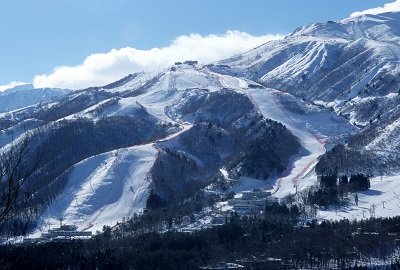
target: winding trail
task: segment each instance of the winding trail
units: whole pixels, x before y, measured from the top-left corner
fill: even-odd
[[[325,141],[317,134],[308,128],[304,118],[306,116],[299,116],[290,112],[280,101],[278,97],[283,97],[288,93],[273,89],[259,89],[255,90],[249,90],[245,92],[256,106],[258,111],[265,117],[283,123],[298,139],[302,146],[299,154],[295,156],[288,168],[277,178],[274,188],[272,191],[274,197],[281,198],[296,193],[299,185],[300,185],[299,180],[304,178],[314,167],[318,161],[318,157],[326,152]],[[304,186],[308,186],[306,183]]]

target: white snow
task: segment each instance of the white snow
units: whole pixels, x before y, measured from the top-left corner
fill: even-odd
[[[400,175],[390,176],[376,177],[371,179],[371,187],[369,190],[358,193],[359,203],[358,207],[355,203],[354,194],[351,194],[348,199],[348,205],[343,207],[331,207],[326,210],[319,210],[317,218],[321,220],[338,220],[342,219],[357,220],[373,217],[391,217],[400,215]]]
[[[314,167],[318,161],[318,157],[326,152],[325,144],[330,140],[337,137],[354,132],[354,128],[345,120],[339,118],[329,111],[311,107],[311,105],[303,106],[304,111],[291,110],[291,103],[285,105],[285,102],[295,100],[291,95],[274,89],[259,89],[255,90],[248,90],[247,92],[264,117],[283,123],[299,140],[302,146],[300,152],[293,160],[286,171],[277,177],[273,191],[273,196],[280,198],[293,194],[312,185],[316,182],[316,177],[313,173]]]
[[[249,191],[255,189],[260,189],[265,188],[269,189],[273,188],[271,184],[270,186],[268,183],[271,181],[267,181],[267,183],[267,185],[265,180],[256,179],[245,177],[241,177],[235,184],[232,189],[235,193],[239,194],[244,191]]]
[[[104,225],[115,225],[116,221],[120,221],[125,217],[131,217],[134,213],[138,213],[145,208],[151,181],[148,174],[157,158],[158,152],[151,143],[146,145],[136,146],[129,148],[116,150],[89,158],[75,165],[72,170],[62,194],[50,205],[42,217],[42,230],[47,224],[56,225],[61,218],[65,224],[76,224],[80,229],[101,230]]]
[[[68,182],[61,195],[56,198],[42,216],[40,229],[46,229],[48,224],[55,225],[62,219],[64,223],[77,225],[81,229],[100,230],[105,225],[112,225],[126,217],[130,217],[135,213],[139,213],[145,206],[149,192],[149,186],[151,182],[147,175],[151,169],[157,157],[158,151],[153,143],[124,149],[117,150],[91,157],[75,165],[69,178]],[[116,115],[130,115],[141,106],[158,118],[170,122],[175,122],[166,115],[165,107],[171,105],[183,95],[186,89],[195,88],[210,88],[215,91],[222,88],[222,82],[233,87],[244,87],[248,85],[243,80],[230,78],[226,76],[221,77],[217,74],[212,74],[207,69],[184,66],[175,71],[169,70],[162,74],[140,74],[124,85],[107,91],[125,93],[129,91],[137,91],[142,86],[151,82],[150,86],[142,93],[136,96],[119,98],[116,102],[102,110],[98,116],[94,113],[97,108],[111,100],[106,100],[75,114],[65,117],[69,119],[80,117],[87,117],[95,120],[101,117]],[[181,126],[180,131],[160,140],[154,143],[173,141],[175,137],[191,128],[192,124],[184,123],[175,123]]]
[[[238,89],[243,89],[247,88],[248,84],[246,80],[230,76],[219,74],[212,72],[203,66],[196,67],[185,65],[175,67],[175,70],[167,70],[159,74],[140,74],[132,80],[122,86],[107,91],[122,93],[128,91],[134,93],[147,84],[152,83],[145,92],[133,97],[121,98],[116,105],[111,106],[99,115],[93,115],[93,112],[100,106],[110,100],[106,100],[75,114],[66,117],[66,119],[70,119],[82,117],[96,118],[114,115],[129,115],[140,105],[145,107],[147,111],[161,120],[166,121],[172,121],[165,113],[165,108],[180,99],[187,89],[207,89],[211,91],[217,91],[223,88]]]
[[[366,146],[366,149],[373,150],[385,149],[385,146],[389,148],[388,150],[392,149],[395,150],[396,146],[400,144],[399,139],[398,134],[399,136],[400,123],[400,119],[397,119],[392,123],[379,130],[379,135],[375,137],[373,141]]]

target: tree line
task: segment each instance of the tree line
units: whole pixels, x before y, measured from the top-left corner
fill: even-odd
[[[370,187],[370,179],[368,175],[360,174],[354,174],[349,176],[345,175],[338,176],[337,174],[332,174],[330,175],[324,175],[320,176],[320,187],[316,189],[309,189],[307,196],[306,203],[310,205],[316,205],[324,207],[331,205],[335,205],[344,203],[344,197],[348,195],[348,193],[356,193],[362,191],[368,190]]]
[[[297,226],[291,216],[295,210],[274,204],[270,210],[261,215],[241,217],[232,212],[227,218],[227,222],[223,225],[189,234],[171,231],[160,233],[156,231],[138,234],[127,234],[120,236],[115,229],[105,227],[104,231],[90,240],[59,241],[46,243],[12,246],[0,246],[0,267],[7,269],[193,269],[223,261],[239,263],[250,269],[347,269],[358,269],[354,265],[368,265],[379,259],[383,261],[389,266],[394,267],[399,265],[399,248],[396,240],[400,234],[400,218],[372,219],[356,222],[345,220],[332,222],[326,221],[319,223],[314,221],[305,226]],[[274,258],[273,262],[267,258]]]

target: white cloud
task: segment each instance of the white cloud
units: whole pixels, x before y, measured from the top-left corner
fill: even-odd
[[[6,85],[0,85],[0,92],[3,91],[7,90],[8,89],[13,88],[19,86],[26,85],[29,83],[19,82],[12,82]]]
[[[155,48],[148,50],[140,50],[130,47],[119,49],[114,49],[107,53],[93,54],[87,57],[82,64],[75,66],[60,66],[55,68],[51,74],[47,74],[35,76],[33,82],[35,87],[55,87],[73,89],[79,89],[99,85],[103,85],[115,81],[128,74],[140,71],[149,71],[167,67],[177,61],[194,60],[204,63],[215,61],[246,51],[271,40],[282,39],[283,35],[271,35],[255,36],[239,31],[228,31],[222,35],[210,35],[204,36],[197,34],[193,34],[181,36],[174,40],[169,46],[161,48]]]
[[[355,12],[351,14],[351,17],[359,16],[365,14],[373,14],[373,15],[385,13],[390,12],[399,12],[400,10],[400,0],[396,0],[394,1],[386,4],[382,7],[378,7],[361,11]]]

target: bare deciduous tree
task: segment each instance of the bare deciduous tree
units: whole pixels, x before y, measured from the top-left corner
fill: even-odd
[[[33,155],[28,157],[28,154],[32,154],[29,150],[30,135],[26,134],[22,139],[18,139],[11,143],[12,144],[0,153],[0,225],[6,219],[8,214],[12,211],[19,198],[23,186],[27,179],[35,172],[38,167],[39,161],[39,152]]]

